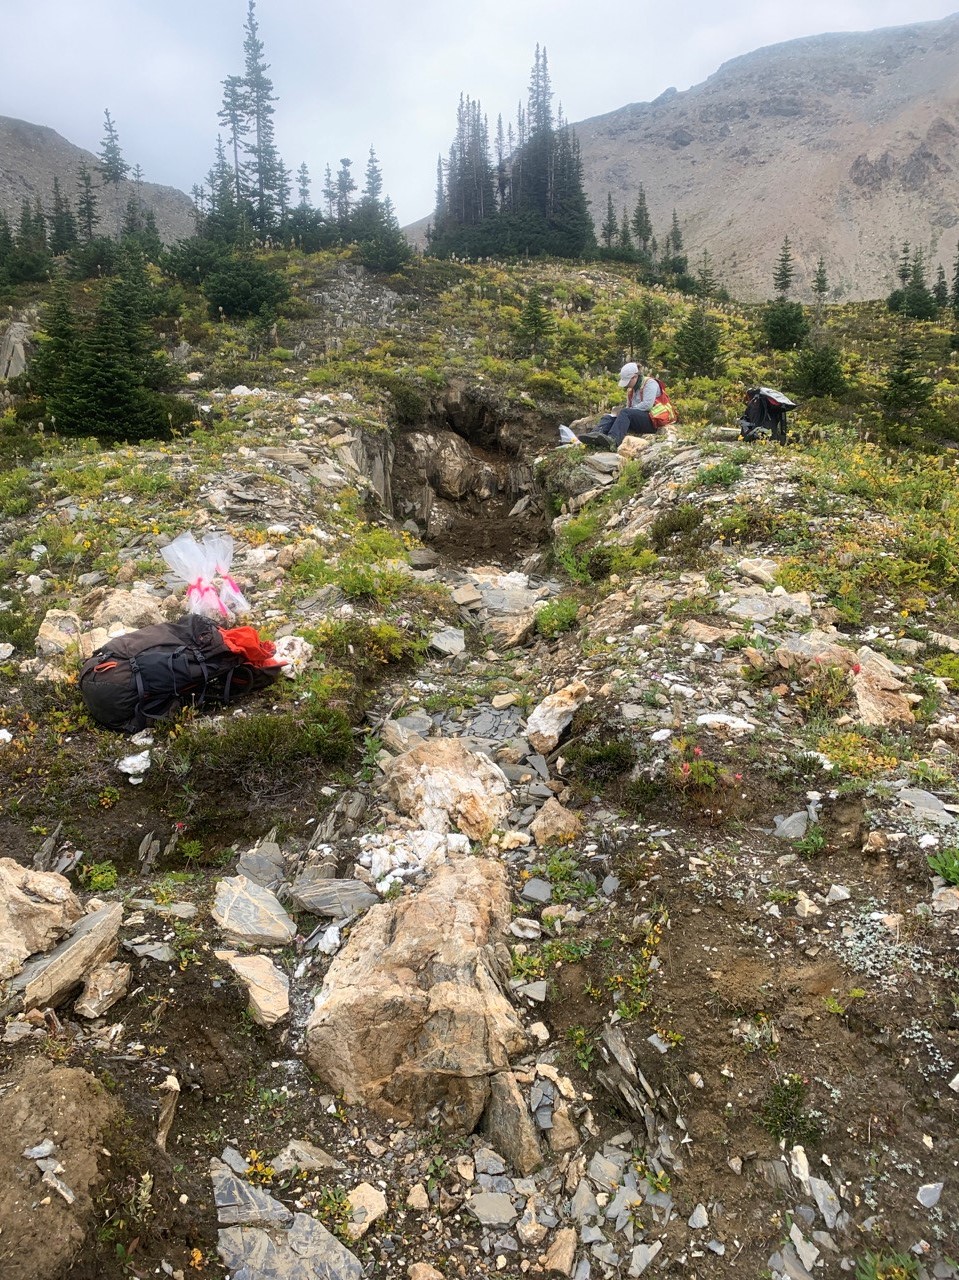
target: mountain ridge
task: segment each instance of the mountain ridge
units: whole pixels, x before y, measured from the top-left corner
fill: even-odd
[[[74,204],[78,166],[84,163],[96,178],[101,164],[94,154],[74,144],[51,127],[0,114],[0,209],[15,227],[24,198],[32,204],[38,196],[47,211],[51,207],[54,176],[59,180],[64,197]],[[140,186],[140,194],[146,208],[153,210],[161,239],[166,243],[191,235],[194,229],[193,202],[187,194],[173,187],[144,181]],[[118,218],[122,218],[128,200],[136,191],[136,183],[126,179],[115,189],[108,183],[97,187],[101,230],[110,231]]]

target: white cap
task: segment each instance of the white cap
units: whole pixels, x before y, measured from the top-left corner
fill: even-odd
[[[639,367],[637,363],[633,362],[628,362],[622,368],[620,372],[618,385],[622,388],[626,387],[632,378],[636,377],[639,373]]]

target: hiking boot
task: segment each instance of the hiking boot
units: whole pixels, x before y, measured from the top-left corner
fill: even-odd
[[[588,447],[593,448],[605,449],[615,452],[616,448],[615,442],[608,436],[602,433],[593,431],[585,433],[579,437],[580,442]]]

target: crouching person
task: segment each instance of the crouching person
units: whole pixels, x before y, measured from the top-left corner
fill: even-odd
[[[627,434],[652,434],[677,421],[677,416],[661,381],[644,373],[636,362],[627,362],[620,371],[618,386],[627,390],[627,403],[615,414],[605,414],[595,429],[579,437],[582,443],[595,448],[617,449]]]

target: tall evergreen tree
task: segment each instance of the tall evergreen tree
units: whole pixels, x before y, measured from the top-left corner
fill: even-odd
[[[77,231],[76,220],[68,201],[63,196],[58,177],[55,176],[53,182],[52,205],[49,243],[50,251],[57,256],[67,252],[77,244]]]
[[[619,251],[624,257],[628,259],[632,257],[634,252],[634,247],[630,227],[630,222],[626,207],[624,206],[617,239],[617,247]]]
[[[947,307],[949,300],[949,289],[945,269],[941,263],[937,266],[936,280],[932,290],[937,306],[941,309]]]
[[[779,295],[780,299],[785,300],[789,292],[795,273],[795,268],[788,233],[784,239],[774,272],[773,280],[775,292]]]
[[[227,144],[231,150],[234,194],[234,204],[240,209],[244,198],[244,186],[245,168],[241,160],[241,153],[245,153],[250,127],[251,104],[248,87],[244,78],[236,75],[230,75],[222,82],[223,96],[218,115],[219,122],[227,134]]]
[[[104,181],[118,188],[129,172],[130,167],[123,158],[117,130],[108,109],[104,111],[104,134],[99,152],[100,166]]]
[[[708,250],[704,250],[697,274],[697,291],[700,297],[708,301],[715,293],[718,286]]]
[[[652,232],[652,224],[648,209],[644,188],[640,186],[635,207],[632,218],[632,229],[636,244],[642,253],[648,253]]]
[[[264,61],[264,45],[260,38],[255,9],[255,0],[248,0],[244,45],[245,65],[244,84],[249,125],[249,134],[244,143],[247,164],[249,192],[253,206],[253,225],[258,235],[265,238],[281,214],[284,171],[275,143],[273,122],[275,95],[272,81],[267,75],[270,66]]]
[[[80,241],[85,244],[90,242],[94,237],[98,222],[98,201],[92,175],[85,164],[81,163],[78,168],[77,221]]]
[[[817,309],[820,315],[827,296],[829,287],[825,259],[821,255],[818,260],[813,281],[813,291],[816,298]]]
[[[683,248],[683,241],[677,212],[675,207],[672,212],[671,226],[667,238],[667,243],[669,250],[673,256],[681,255]]]
[[[600,238],[603,245],[606,249],[611,250],[618,231],[618,225],[612,195],[608,192],[606,216],[600,230]]]
[[[311,187],[309,170],[307,165],[304,161],[300,166],[297,172],[297,186],[300,208],[310,208],[310,187]]]
[[[340,166],[336,176],[335,195],[335,206],[336,216],[341,225],[345,228],[349,221],[352,208],[352,196],[356,189],[356,183],[351,173],[352,159],[344,157],[340,161]]]
[[[327,164],[324,171],[324,182],[322,190],[323,199],[326,209],[326,216],[332,220],[336,211],[337,191],[331,167]]]
[[[903,289],[908,285],[912,272],[912,256],[910,242],[904,242],[901,248],[896,274]]]

